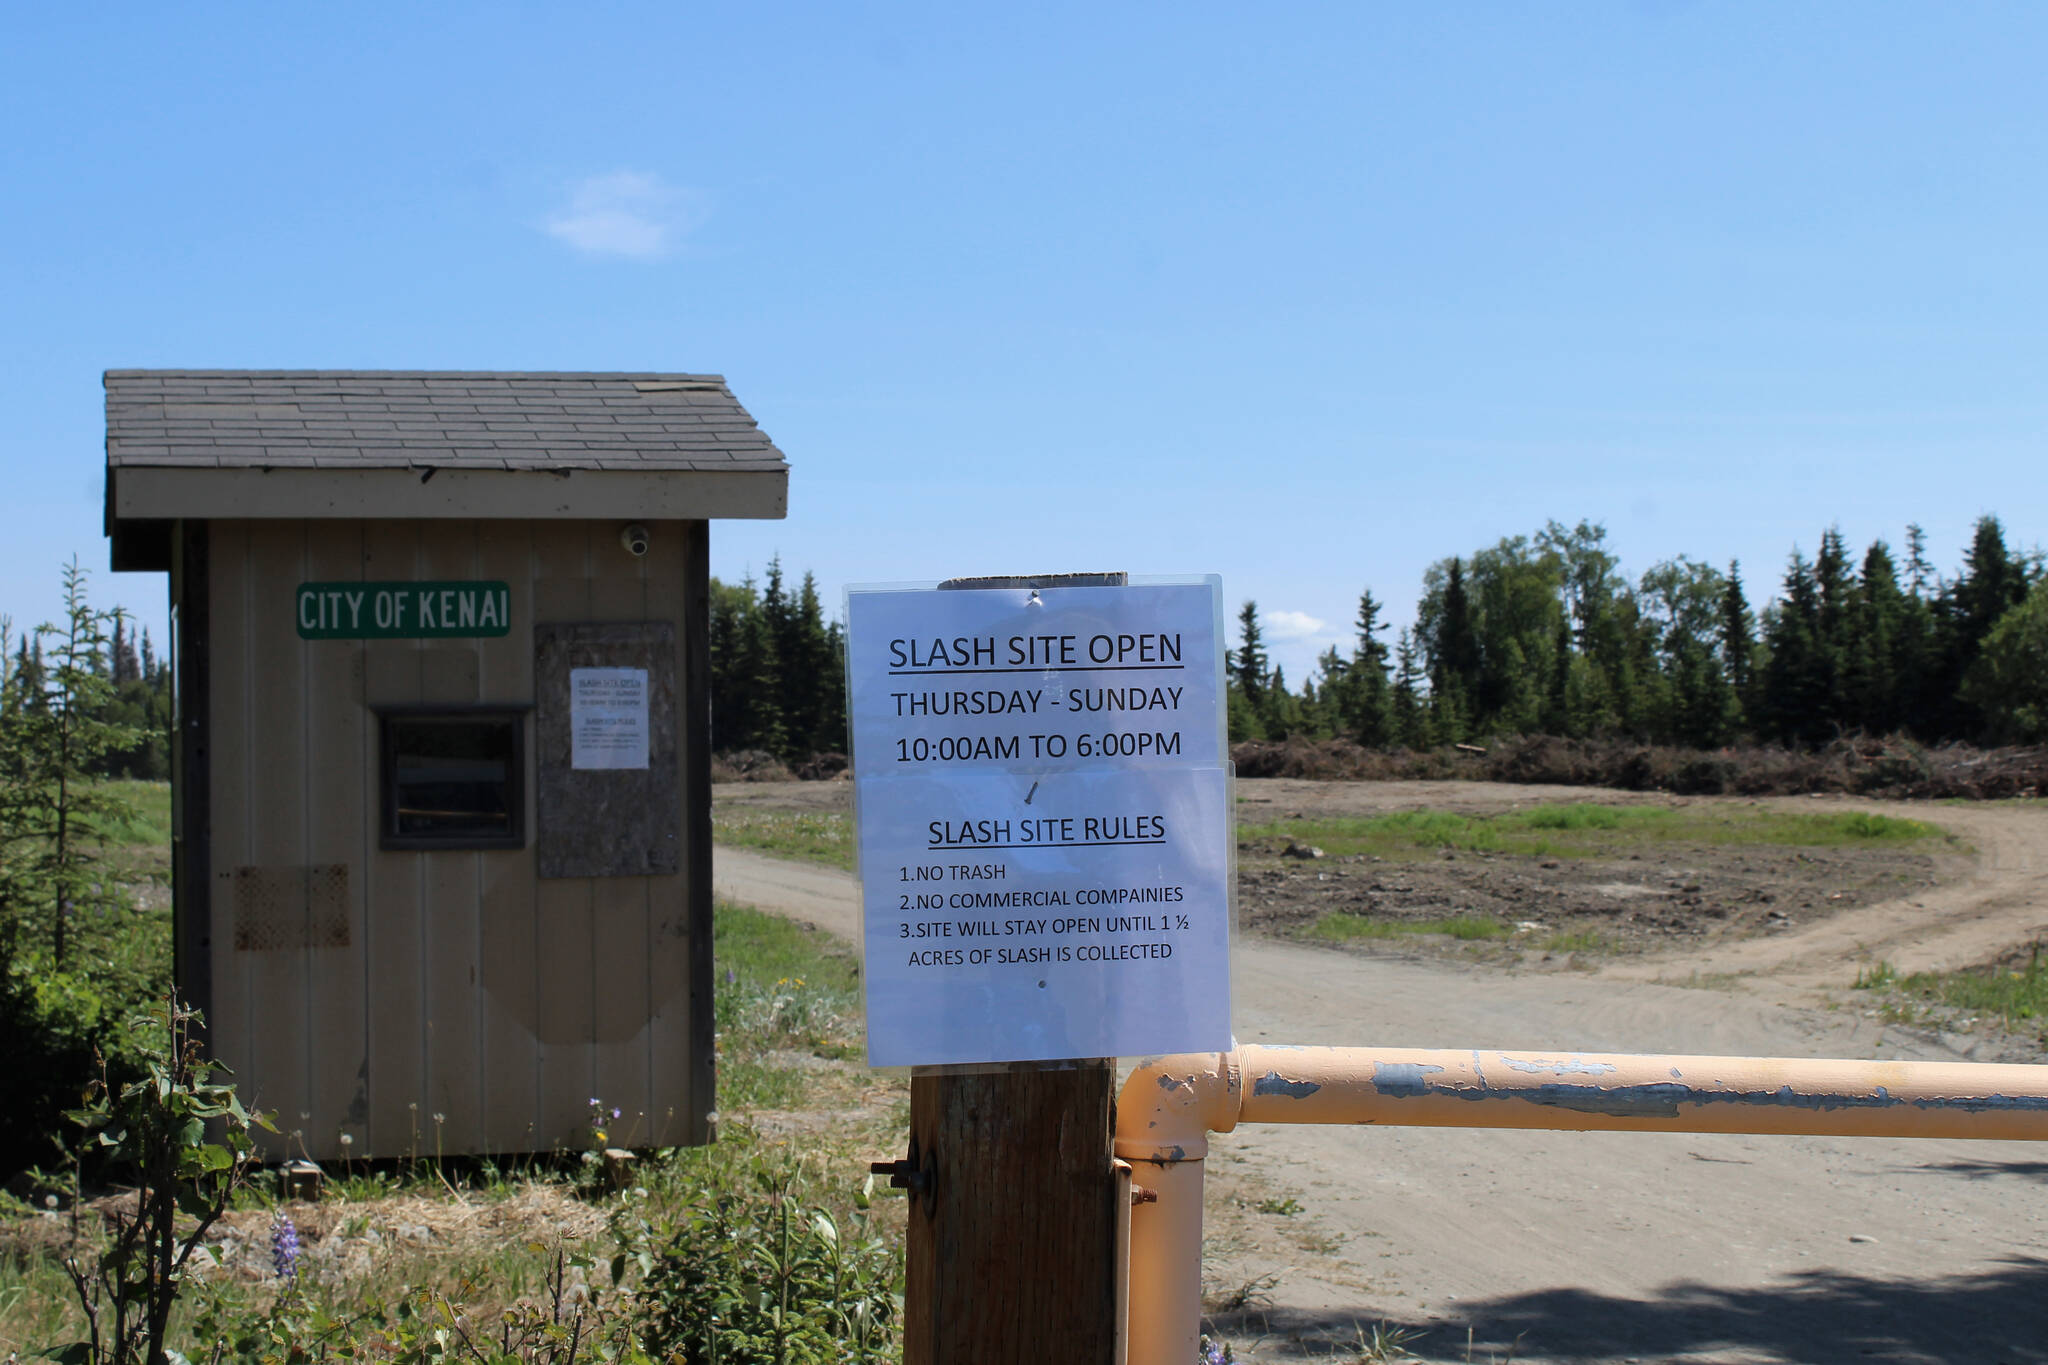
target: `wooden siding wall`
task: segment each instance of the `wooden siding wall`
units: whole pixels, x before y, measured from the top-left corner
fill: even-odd
[[[681,876],[544,880],[536,878],[532,717],[527,715],[525,848],[500,851],[385,851],[378,848],[379,704],[532,702],[535,622],[674,621],[680,678],[702,624],[684,613],[702,609],[705,522],[656,522],[645,558],[627,555],[608,522],[223,522],[209,523],[212,1042],[251,1102],[277,1115],[273,1154],[326,1158],[551,1150],[585,1142],[593,1098],[622,1111],[611,1141],[639,1147],[705,1140],[712,1095],[691,1022],[710,1019],[708,967],[709,904],[694,904],[708,815],[691,809],[704,700],[684,688],[677,775],[685,795]],[[504,580],[511,586],[511,632],[496,639],[305,641],[296,636],[295,591],[300,582],[346,580]],[[237,869],[327,869],[346,868],[347,944],[256,949],[236,946]],[[309,917],[304,940],[324,941]]]

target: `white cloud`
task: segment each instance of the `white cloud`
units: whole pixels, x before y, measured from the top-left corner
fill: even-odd
[[[1265,634],[1276,641],[1306,640],[1320,636],[1328,629],[1325,622],[1306,613],[1295,611],[1282,610],[1268,613],[1264,616]]]
[[[545,221],[546,232],[586,254],[649,261],[666,257],[693,222],[685,195],[653,174],[622,170],[586,178],[572,187],[567,208]]]

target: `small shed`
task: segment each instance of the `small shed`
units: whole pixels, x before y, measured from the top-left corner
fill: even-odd
[[[115,570],[169,571],[177,726],[173,784],[176,977],[248,1101],[277,1115],[269,1156],[368,1157],[547,1150],[584,1144],[599,1107],[612,1144],[640,1147],[708,1141],[714,1098],[709,743],[708,522],[786,515],[787,462],[718,376],[689,374],[119,370],[106,373],[106,522]]]

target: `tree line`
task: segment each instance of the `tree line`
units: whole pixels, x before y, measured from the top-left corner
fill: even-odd
[[[1854,557],[1838,528],[1824,530],[1812,558],[1794,549],[1773,597],[1755,608],[1738,562],[1723,568],[1679,555],[1630,578],[1597,522],[1557,523],[1429,566],[1411,627],[1390,633],[1385,606],[1369,588],[1361,595],[1349,650],[1330,647],[1297,690],[1269,658],[1256,602],[1243,602],[1227,664],[1231,740],[1347,737],[1367,747],[1420,749],[1510,735],[1607,736],[1705,749],[1751,740],[1811,748],[1846,733],[1907,734],[1925,742],[2048,743],[2048,596],[2041,553],[2013,548],[1997,516],[1983,516],[1955,572],[1943,574],[1929,560],[1923,530],[1908,526],[1903,559],[1881,538]],[[792,593],[777,559],[762,582],[711,583],[714,748],[764,750],[790,762],[847,748],[842,625],[826,618],[810,573]]]
[[[169,726],[172,713],[172,682],[169,661],[159,655],[146,628],[138,632],[122,610],[97,611],[86,601],[86,576],[74,562],[63,571],[67,608],[65,621],[16,632],[7,617],[0,619],[0,716],[20,725],[57,724],[86,720],[118,732],[117,741],[95,751],[85,772],[93,777],[165,780],[170,776]]]
[[[1351,650],[1328,649],[1297,692],[1269,662],[1255,602],[1244,602],[1228,664],[1231,739],[1348,737],[1369,748],[1423,748],[1510,735],[1609,736],[1706,749],[1746,740],[1812,747],[1848,732],[1904,733],[1926,742],[2048,743],[2048,596],[2041,553],[2010,548],[1998,518],[1981,517],[1957,573],[1943,576],[1928,562],[1922,529],[1909,525],[1903,564],[1880,538],[1855,561],[1837,528],[1825,530],[1813,559],[1793,550],[1776,598],[1753,610],[1737,562],[1725,570],[1683,556],[1654,565],[1633,580],[1623,573],[1600,524],[1550,522],[1541,530],[1429,566],[1412,626],[1388,641],[1382,606],[1369,589],[1361,596]]]
[[[848,751],[843,628],[837,620],[827,620],[811,573],[806,572],[795,592],[789,590],[778,557],[768,563],[765,581],[757,585],[751,574],[736,585],[710,579],[710,636],[713,749],[722,752],[762,750],[788,762],[799,762],[817,753],[844,753]]]

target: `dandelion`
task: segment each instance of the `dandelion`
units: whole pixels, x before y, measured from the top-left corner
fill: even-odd
[[[280,1209],[274,1217],[271,1235],[271,1248],[273,1269],[278,1280],[295,1282],[300,1243],[296,1227],[287,1213]]]

